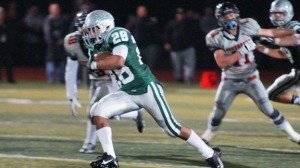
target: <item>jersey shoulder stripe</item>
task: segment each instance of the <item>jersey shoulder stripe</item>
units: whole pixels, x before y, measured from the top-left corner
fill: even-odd
[[[206,38],[210,38],[214,39],[223,33],[221,32],[222,28],[219,28],[217,29],[211,30],[206,36]]]
[[[287,23],[284,27],[284,28],[289,29],[294,29],[295,30],[300,28],[300,22],[298,21],[291,21]]]

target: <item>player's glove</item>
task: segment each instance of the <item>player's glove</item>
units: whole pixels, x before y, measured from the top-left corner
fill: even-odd
[[[248,53],[256,48],[256,45],[252,40],[246,43],[239,49],[238,48],[238,52],[242,55],[246,55],[244,54]]]
[[[288,48],[284,47],[280,47],[280,51],[285,54],[288,59],[291,63],[294,63],[294,60],[293,60],[291,52]]]
[[[78,114],[76,107],[82,108],[80,107],[82,107],[79,101],[75,96],[74,98],[70,98],[69,100],[71,104],[71,113],[73,116],[77,116]]]

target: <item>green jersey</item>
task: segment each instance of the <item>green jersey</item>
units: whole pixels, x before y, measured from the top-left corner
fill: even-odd
[[[292,58],[289,58],[290,63],[292,64],[292,68],[298,69],[299,71],[300,67],[300,45],[296,45],[298,46],[292,46],[286,47],[291,51],[292,55]],[[287,23],[281,27],[279,28],[290,29],[296,30],[300,28],[300,22],[296,21],[291,21]]]
[[[128,93],[128,94],[137,95],[142,94],[147,92],[147,87],[150,82],[158,82],[154,75],[152,73],[147,65],[142,62],[139,49],[134,38],[128,30],[119,27],[115,27],[105,36],[101,45],[94,48],[90,48],[89,51],[90,57],[97,53],[101,52],[105,52],[112,53],[114,48],[120,45],[126,46],[128,49],[128,53],[126,57],[124,66],[118,69],[110,70],[111,77],[115,79],[120,87],[120,89]]]

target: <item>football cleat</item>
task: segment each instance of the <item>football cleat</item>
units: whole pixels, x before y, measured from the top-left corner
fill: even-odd
[[[110,155],[109,156],[106,152],[101,156],[99,156],[96,158],[97,159],[90,162],[90,166],[93,168],[119,168],[118,160],[114,158]]]
[[[211,141],[216,135],[218,131],[217,130],[213,130],[209,128],[207,129],[206,129],[204,133],[203,133],[201,137],[203,141],[204,139],[206,143],[212,142]]]
[[[211,168],[224,168],[223,162],[222,161],[220,157],[221,157],[221,152],[219,148],[216,149],[212,148],[214,149],[214,153],[212,157],[207,159],[206,161],[208,162],[209,166],[211,166]]]
[[[86,153],[87,154],[96,152],[95,151],[96,145],[94,145],[90,143],[88,144],[84,144],[79,150],[80,153]]]
[[[143,117],[142,116],[142,112],[140,111],[138,111],[138,114],[136,120],[135,120],[137,128],[139,133],[142,133],[144,129],[145,124],[144,123]]]

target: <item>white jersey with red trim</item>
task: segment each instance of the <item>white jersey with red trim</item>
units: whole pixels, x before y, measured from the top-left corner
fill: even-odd
[[[83,64],[85,67],[88,60],[88,55],[87,53],[85,54],[80,45],[79,38],[79,34],[77,32],[73,32],[65,36],[64,41],[64,45],[65,49],[73,60],[78,60],[82,66]]]
[[[81,38],[79,32],[73,32],[65,36],[64,41],[64,47],[67,52],[72,60],[78,60],[81,65],[86,66],[87,63],[89,58],[88,54],[88,50],[84,51],[84,42],[79,39]],[[111,79],[107,72],[103,70],[95,70],[97,71],[89,72],[89,79],[94,80],[111,80]]]
[[[206,43],[209,49],[213,52],[220,49],[224,51],[227,56],[231,55],[239,49],[246,43],[253,43],[252,37],[257,35],[260,27],[256,21],[250,18],[240,19],[240,23],[238,28],[238,32],[236,36],[229,33],[222,28],[215,29],[210,32],[206,35]],[[222,77],[231,78],[235,79],[238,78],[246,78],[258,72],[256,70],[256,65],[254,56],[253,51],[251,51],[243,55],[242,55],[240,59],[232,65],[223,69]]]

